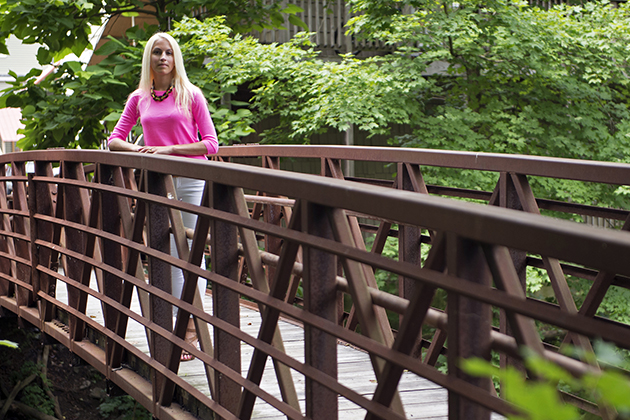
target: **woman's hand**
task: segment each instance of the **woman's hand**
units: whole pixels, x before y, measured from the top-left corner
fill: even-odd
[[[154,154],[164,154],[168,155],[175,154],[174,151],[174,147],[172,146],[142,146],[138,151],[139,153]]]

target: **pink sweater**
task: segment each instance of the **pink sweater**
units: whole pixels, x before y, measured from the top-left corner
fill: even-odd
[[[168,98],[161,102],[155,101],[149,97],[138,108],[138,103],[141,97],[140,91],[136,90],[129,96],[121,117],[109,138],[108,143],[115,139],[125,141],[130,131],[136,123],[140,119],[144,135],[144,144],[148,146],[162,146],[178,144],[186,144],[199,141],[198,133],[201,134],[201,142],[205,144],[208,154],[215,154],[218,150],[218,142],[215,128],[210,115],[205,98],[199,90],[195,90],[191,107],[191,113],[192,119],[186,118],[176,106],[175,101],[175,90],[170,94]],[[207,159],[204,155],[187,157],[201,159]],[[156,91],[157,96],[165,92]]]

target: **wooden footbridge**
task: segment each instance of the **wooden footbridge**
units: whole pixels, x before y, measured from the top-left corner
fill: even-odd
[[[0,156],[0,307],[4,315],[16,314],[77,354],[160,419],[225,418],[399,419],[408,418],[488,419],[518,412],[518,408],[501,399],[489,378],[470,377],[458,367],[461,359],[499,354],[502,365],[517,362],[526,347],[578,376],[600,368],[559,353],[558,345],[572,343],[590,352],[594,338],[630,350],[630,326],[598,316],[598,308],[610,288],[630,288],[630,243],[628,211],[539,199],[531,192],[530,181],[542,176],[612,186],[629,184],[630,165],[522,156],[391,148],[244,146],[223,148],[215,161],[199,162],[178,158],[98,151],[51,150]],[[491,173],[497,179],[494,191],[463,190],[446,185],[426,185],[422,173],[433,166]],[[345,179],[342,168],[345,161],[398,165],[395,180]],[[553,303],[526,296],[524,286],[528,266],[546,270],[555,295]],[[204,197],[199,207],[175,199],[173,176],[206,180]],[[621,229],[602,228],[540,215],[541,210],[620,222]],[[281,170],[282,158],[315,162],[321,169],[320,176]],[[564,400],[607,419],[614,417],[608,408],[564,391]],[[593,282],[583,304],[577,307],[567,282],[569,275]],[[184,270],[186,278],[181,300],[170,295],[171,266]],[[534,323],[556,329],[562,335],[558,343],[543,343]],[[189,317],[193,317],[200,341],[198,349],[183,341]],[[398,277],[398,288],[378,288],[379,272]],[[182,224],[181,211],[198,214],[197,228],[188,230]],[[399,253],[395,258],[381,254],[389,237],[397,240]],[[199,276],[208,279],[209,293],[200,297],[196,286]],[[179,363],[182,348],[196,356],[194,361]],[[171,233],[174,237],[180,259],[169,255]],[[206,258],[208,270],[200,268],[201,258]],[[172,305],[180,308],[173,320]]]

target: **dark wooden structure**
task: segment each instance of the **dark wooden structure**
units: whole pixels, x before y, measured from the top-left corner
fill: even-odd
[[[598,308],[610,287],[630,287],[628,211],[536,199],[528,183],[531,176],[623,185],[630,179],[630,165],[524,156],[389,148],[244,146],[221,149],[219,161],[254,156],[262,167],[222,162],[197,162],[182,158],[106,152],[52,150],[4,155],[0,187],[0,306],[61,342],[162,419],[179,419],[193,415],[201,417],[250,418],[256,399],[263,399],[288,418],[338,418],[339,395],[366,410],[368,418],[406,419],[397,384],[405,370],[448,389],[449,418],[489,419],[492,412],[507,414],[518,410],[497,396],[489,379],[470,378],[457,367],[460,359],[499,352],[505,361],[519,359],[522,345],[578,375],[599,370],[599,366],[572,359],[540,339],[535,321],[561,329],[568,341],[588,351],[595,337],[630,350],[629,326],[595,316]],[[368,353],[376,380],[373,396],[367,397],[338,382],[337,344],[340,340]],[[498,181],[494,191],[471,191],[423,183],[422,168],[436,166],[496,172]],[[397,178],[391,182],[343,179],[343,160],[389,162],[398,165]],[[526,266],[543,267],[549,275],[558,304],[527,298],[523,287]],[[203,394],[177,375],[182,347],[203,362],[211,397]],[[174,199],[173,176],[203,179],[207,183],[202,204],[194,207]],[[290,357],[277,324],[282,315],[304,326],[304,361]],[[540,208],[625,221],[620,232],[539,215]],[[279,170],[281,158],[320,158],[322,177]],[[240,329],[239,300],[243,297],[258,307],[263,321],[254,335]],[[578,309],[565,279],[568,274],[593,281],[585,303]],[[149,339],[150,357],[126,340],[127,324],[132,321],[143,325]],[[276,398],[258,386],[267,361],[273,365],[282,397]],[[375,269],[397,274],[401,279],[398,295],[377,289]],[[186,281],[181,301],[170,294],[170,265],[186,271]],[[203,310],[196,286],[198,276],[206,277],[212,289],[212,310]],[[183,341],[188,315],[193,316],[200,339],[200,350]],[[104,326],[85,315],[88,296],[102,302]],[[379,255],[388,236],[397,236],[400,250],[397,260]],[[607,411],[595,403],[566,394],[576,405],[609,418]],[[187,232],[180,221],[182,210],[199,215],[196,229]],[[254,348],[249,367],[241,365],[242,342]],[[298,400],[293,375],[305,379],[305,401]],[[55,284],[67,283],[68,304],[56,299]],[[181,259],[169,256],[168,236],[174,234]],[[399,314],[402,320],[396,332],[391,329],[386,312]],[[438,354],[446,354],[448,374],[434,368]],[[437,292],[447,295],[447,308],[431,307]],[[133,293],[139,294],[141,313],[129,309]],[[472,198],[491,205],[465,202],[436,195]],[[493,325],[492,308],[502,311],[501,324]],[[364,238],[375,235],[373,248],[366,250]],[[178,319],[172,320],[171,305],[180,307]],[[208,271],[198,266],[208,252]],[[433,332],[432,339],[422,335],[423,326]],[[27,173],[27,162],[33,162],[33,173]],[[428,249],[426,261],[421,258],[423,248]],[[97,288],[89,287],[95,275]]]

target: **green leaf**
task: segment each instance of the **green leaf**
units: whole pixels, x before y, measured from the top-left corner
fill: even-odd
[[[103,99],[104,96],[99,94],[91,93],[82,93],[82,96],[92,99],[96,101]]]
[[[97,65],[91,65],[93,66],[88,66],[85,70],[85,71],[80,72],[82,77],[90,78],[91,77],[95,75],[99,76],[111,74],[111,71],[107,68],[102,67]]]
[[[236,111],[236,115],[241,119],[248,117],[249,117],[253,114],[252,113],[249,109],[239,109]]]
[[[590,381],[599,392],[603,399],[616,408],[626,410],[630,409],[630,379],[621,373],[613,371],[604,371],[599,378],[594,378]]]
[[[106,42],[103,45],[95,51],[94,54],[97,55],[107,56],[118,50],[120,48],[120,44],[111,40],[110,40]]]
[[[282,8],[281,13],[291,14],[302,13],[304,12],[304,9],[294,4],[287,4],[287,5],[283,10]]]
[[[116,66],[114,70],[114,76],[119,76],[127,73],[133,70],[134,68],[134,63],[130,62],[128,62]]]
[[[289,22],[293,25],[300,27],[305,30],[308,31],[309,28],[308,27],[303,21],[303,20],[298,17],[294,15],[290,15],[288,18]]]
[[[46,48],[42,46],[38,50],[36,56],[39,63],[39,64],[44,65],[50,64],[52,55]]]
[[[14,94],[12,94],[7,97],[6,102],[6,106],[9,107],[13,107],[17,108],[21,107],[22,103],[22,99],[18,96]]]
[[[573,377],[568,372],[557,365],[541,357],[535,356],[531,356],[526,359],[526,366],[536,374],[555,382],[563,381],[570,384],[573,380]]]
[[[103,79],[103,82],[120,86],[127,87],[129,86],[124,82],[110,77],[107,77]]]
[[[250,134],[255,132],[255,130],[250,127],[245,127],[237,126],[234,131],[235,134],[240,137],[244,137]]]
[[[118,121],[120,118],[122,114],[121,112],[110,112],[104,119],[103,117],[103,121]]]
[[[28,105],[23,108],[22,109],[22,115],[27,117],[33,114],[36,110],[35,106],[31,105]]]
[[[463,371],[472,376],[483,377],[489,377],[498,373],[498,369],[486,360],[479,358],[471,358],[467,359],[463,359],[460,364],[460,367]]]
[[[81,63],[77,61],[68,61],[63,64],[67,66],[75,73],[81,71],[82,67],[82,63]]]
[[[77,57],[81,56],[83,52],[87,49],[92,49],[92,46],[90,42],[86,39],[82,41],[78,40],[72,45],[71,49],[72,53],[76,55]]]
[[[74,23],[75,23],[74,19],[70,17],[57,17],[56,21],[60,23],[65,26],[65,27],[70,29],[74,27]]]

